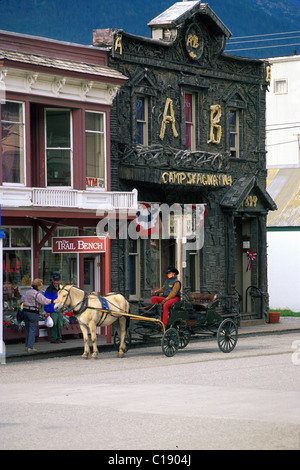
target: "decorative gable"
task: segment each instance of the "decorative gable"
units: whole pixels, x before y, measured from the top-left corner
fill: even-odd
[[[245,177],[239,178],[226,193],[220,202],[221,207],[226,211],[233,212],[249,212],[247,211],[256,212],[266,212],[269,210],[275,210],[277,209],[276,205],[265,189],[261,187],[257,181],[255,176],[249,178]]]

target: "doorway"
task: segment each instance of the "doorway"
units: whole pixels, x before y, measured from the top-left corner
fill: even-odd
[[[235,268],[236,277],[235,281],[237,290],[240,296],[240,312],[246,312],[246,300],[247,290],[251,285],[251,271],[249,270],[247,271],[248,260],[247,255],[247,249],[250,249],[251,245],[251,218],[245,219],[241,217],[236,217],[234,221],[235,231],[236,245]]]
[[[84,256],[84,291],[88,293],[92,292],[96,292],[96,293],[100,292],[100,256],[88,257]]]

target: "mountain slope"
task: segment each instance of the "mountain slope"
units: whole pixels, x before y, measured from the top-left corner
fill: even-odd
[[[84,44],[92,44],[92,29],[113,27],[123,29],[127,32],[148,37],[150,36],[150,29],[146,24],[152,19],[173,4],[176,0],[144,0],[141,9],[141,3],[136,0],[90,0],[86,2],[79,0],[67,0],[63,2],[56,0],[0,0],[0,29],[66,41]],[[300,20],[300,0],[209,0],[209,5],[235,37],[287,32],[299,30]],[[245,55],[249,57],[261,57],[292,54],[296,48],[300,51],[300,46],[295,45],[288,48],[283,47],[242,51],[238,51],[236,55]],[[295,33],[290,40],[273,42],[274,40],[264,43],[246,44],[243,48],[260,47],[269,44],[300,43],[299,39],[294,39]],[[227,49],[233,49],[233,41],[229,41]]]

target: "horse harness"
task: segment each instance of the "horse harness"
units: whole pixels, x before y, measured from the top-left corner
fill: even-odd
[[[112,315],[108,305],[107,300],[103,297],[98,296],[96,294],[92,294],[93,295],[97,296],[97,297],[101,304],[102,308],[100,309],[96,307],[88,306],[88,301],[90,294],[88,294],[84,292],[84,296],[82,300],[75,305],[72,309],[75,315],[79,315],[89,308],[89,309],[100,310],[102,311],[102,313],[98,323],[97,322],[97,326],[101,326],[104,322],[106,318],[109,313]],[[68,292],[68,294],[65,299],[62,307],[61,310],[64,310],[64,307],[67,300],[70,294],[70,292],[73,286],[68,290],[63,287],[61,290],[64,290]],[[79,306],[78,310],[75,309]]]

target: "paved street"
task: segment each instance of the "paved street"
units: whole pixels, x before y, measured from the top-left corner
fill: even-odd
[[[241,337],[233,353],[225,354],[219,351],[215,340],[191,343],[171,359],[163,355],[160,346],[131,349],[124,359],[118,359],[115,352],[102,352],[99,361],[84,361],[75,356],[0,365],[0,449],[105,449],[114,451],[120,449],[194,450],[203,449],[300,449],[300,347],[299,334],[293,334]]]

